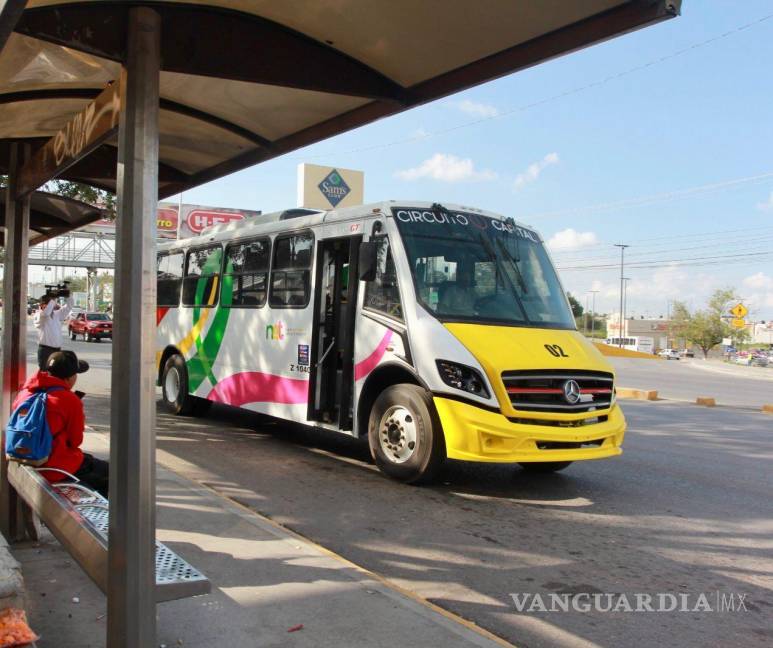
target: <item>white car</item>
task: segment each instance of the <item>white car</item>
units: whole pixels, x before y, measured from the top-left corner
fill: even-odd
[[[680,353],[675,349],[665,349],[660,351],[658,355],[663,358],[669,360],[673,359],[678,360],[680,359]]]

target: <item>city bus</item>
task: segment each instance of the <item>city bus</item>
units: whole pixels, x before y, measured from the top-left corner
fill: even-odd
[[[593,345],[578,332],[565,293],[538,232],[507,217],[468,207],[416,202],[387,202],[327,211],[293,209],[208,228],[200,236],[159,245],[157,273],[157,366],[163,406],[177,414],[197,415],[216,402],[325,430],[367,439],[375,464],[388,476],[407,483],[431,481],[446,459],[520,464],[526,470],[548,472],[562,469],[574,461],[620,455],[626,422],[616,401],[613,369]]]

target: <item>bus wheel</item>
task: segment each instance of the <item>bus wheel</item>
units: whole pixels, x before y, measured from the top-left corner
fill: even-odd
[[[389,387],[379,395],[372,408],[369,420],[368,434],[371,453],[377,465],[382,472],[395,479],[407,483],[429,482],[434,478],[445,459],[445,446],[442,430],[430,396],[424,388],[411,384],[397,384]]]
[[[161,381],[162,389],[162,398],[165,408],[170,412],[177,415],[188,415],[192,413],[195,405],[194,398],[188,394],[188,384],[187,369],[183,359],[180,355],[176,354],[168,358],[165,364]]]
[[[571,465],[572,461],[566,461],[564,462],[535,462],[521,463],[519,464],[524,471],[535,473],[548,473],[560,471]]]

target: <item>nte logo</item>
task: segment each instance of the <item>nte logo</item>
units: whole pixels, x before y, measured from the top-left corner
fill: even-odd
[[[285,338],[284,329],[284,324],[280,321],[275,324],[266,326],[266,340],[275,340],[280,341]]]

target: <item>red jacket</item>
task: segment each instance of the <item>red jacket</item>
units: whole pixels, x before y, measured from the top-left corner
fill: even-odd
[[[57,386],[64,389],[48,392],[46,410],[48,423],[53,437],[52,450],[45,467],[57,468],[73,474],[80,468],[83,461],[83,453],[80,449],[83,439],[85,420],[84,410],[82,402],[70,389],[66,382],[43,371],[39,371],[29,378],[16,398],[13,405],[14,409],[33,394],[33,390]],[[51,482],[61,481],[66,476],[52,471],[44,471],[43,475]]]

